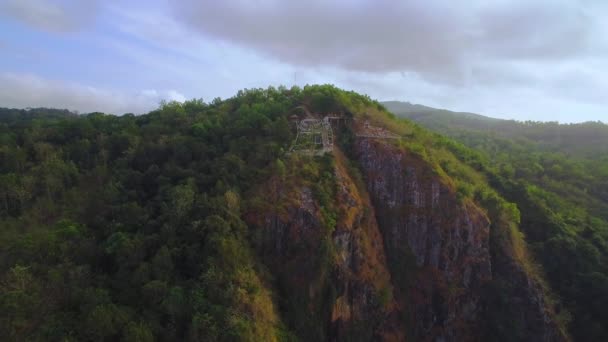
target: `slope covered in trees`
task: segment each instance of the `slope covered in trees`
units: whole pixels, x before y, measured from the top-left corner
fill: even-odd
[[[522,122],[494,119],[467,113],[457,113],[404,103],[386,102],[387,108],[399,116],[408,118],[431,130],[447,135],[478,152],[480,162],[484,164],[494,176],[493,184],[508,199],[517,204],[521,212],[522,228],[537,260],[541,263],[551,284],[572,316],[571,331],[577,340],[586,341],[607,339],[608,331],[605,323],[608,319],[604,309],[608,303],[608,153],[608,125],[597,122],[574,124],[560,124],[553,122]]]
[[[542,184],[525,183],[465,146],[387,113],[380,104],[362,95],[325,86],[244,90],[227,100],[173,102],[143,116],[96,114],[78,115],[55,110],[0,111],[0,334],[9,340],[242,341],[305,340],[413,340],[432,337],[447,340],[565,340],[569,314],[587,324],[600,323],[601,312],[580,309],[568,296],[570,290],[605,300],[601,245],[606,237],[594,225],[605,221],[599,213],[587,222],[590,229],[581,229],[570,220],[587,219],[584,202],[569,217],[561,217],[566,202],[546,200],[552,193]],[[315,114],[340,113],[344,120],[336,126],[336,153],[316,157],[287,152],[295,134],[289,120],[303,105]],[[521,207],[521,224],[538,228],[539,237],[528,234],[537,253],[557,262],[552,265],[541,259],[552,284],[565,301],[564,309],[528,253],[519,229]],[[364,121],[392,132],[402,139],[377,140],[358,137]],[[567,265],[573,273],[569,283],[554,281],[555,270]],[[527,216],[528,206],[543,205],[543,216]],[[586,336],[605,336],[600,324]],[[532,219],[546,220],[530,226]],[[597,199],[597,213],[604,203]]]
[[[556,122],[544,122],[507,120],[492,118],[473,113],[455,112],[402,102],[394,101],[387,101],[382,104],[393,113],[411,120],[435,131],[455,137],[462,135],[466,136],[473,133],[479,134],[483,133],[492,138],[503,138],[514,141],[521,145],[531,145],[543,151],[560,152],[573,156],[590,158],[595,158],[599,155],[604,157],[608,155],[608,150],[604,147],[608,145],[608,125],[598,122],[589,122],[574,124],[560,124]]]

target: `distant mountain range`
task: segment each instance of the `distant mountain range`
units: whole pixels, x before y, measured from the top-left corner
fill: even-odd
[[[493,118],[473,113],[465,112],[455,112],[447,110],[430,107],[418,104],[413,104],[409,102],[393,101],[384,101],[386,102],[381,102],[386,108],[395,113],[404,114],[411,114],[412,116],[419,117],[440,116],[453,117],[457,119],[469,119],[482,120],[490,122],[495,122],[508,121],[501,119]]]
[[[391,101],[381,102],[389,111],[397,115],[411,120],[431,130],[456,138],[466,135],[477,134],[490,135],[494,138],[500,138],[511,139],[523,144],[533,144],[545,151],[562,152],[572,156],[578,155],[591,156],[604,155],[608,154],[608,125],[600,122],[589,122],[573,124],[560,124],[556,122],[518,121],[493,118],[477,114],[464,112],[456,112],[424,106],[407,102]]]

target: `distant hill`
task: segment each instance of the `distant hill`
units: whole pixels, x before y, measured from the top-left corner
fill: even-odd
[[[381,103],[391,112],[396,113],[410,114],[414,116],[422,118],[427,117],[427,118],[434,117],[442,117],[458,119],[473,119],[491,122],[495,122],[506,121],[500,119],[492,118],[477,114],[465,112],[454,112],[443,109],[439,109],[418,104],[413,104],[408,102],[392,101],[386,101]]]
[[[70,111],[66,109],[42,108],[29,108],[25,109],[9,108],[0,108],[0,122],[11,122],[20,121],[24,122],[35,119],[60,119],[77,116],[78,114]]]
[[[424,106],[407,102],[388,101],[382,103],[387,109],[398,116],[407,118],[431,130],[456,138],[466,135],[475,134],[489,134],[493,137],[514,140],[523,144],[533,144],[545,151],[562,152],[572,156],[595,157],[599,154],[608,156],[608,125],[600,122],[589,122],[574,124],[560,124],[556,122],[517,121],[492,118],[474,113],[456,112]]]

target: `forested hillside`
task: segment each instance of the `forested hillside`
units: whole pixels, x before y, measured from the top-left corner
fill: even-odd
[[[604,146],[608,146],[608,125],[600,122],[589,122],[574,124],[560,124],[556,122],[545,122],[505,120],[492,118],[473,113],[455,112],[402,102],[394,101],[382,102],[390,111],[398,115],[409,119],[435,131],[455,137],[468,137],[475,132],[479,140],[485,136],[491,139],[500,138],[505,138],[525,147],[531,144],[536,148],[544,151],[565,153],[571,156],[588,158],[607,157],[608,151]]]
[[[0,111],[0,333],[6,340],[141,341],[341,341],[400,340],[568,341],[568,323],[574,336],[586,341],[606,337],[602,308],[606,303],[605,184],[572,162],[540,151],[533,158],[545,170],[548,157],[566,179],[549,177],[528,164],[521,170],[507,168],[511,153],[494,160],[463,145],[393,116],[371,98],[326,85],[245,90],[226,100],[170,102],[145,115],[74,114],[57,110]],[[289,151],[295,136],[292,118],[306,118],[304,107],[314,116],[336,115],[334,151],[318,156]],[[531,257],[519,227],[524,230],[543,269]],[[390,139],[369,137],[369,131],[390,133]],[[571,190],[582,194],[575,203]]]
[[[80,116],[48,114],[41,110],[30,115],[3,115],[1,161],[2,233],[2,335],[12,340],[34,339],[51,340],[112,340],[119,338],[136,341],[193,339],[203,340],[221,335],[227,339],[269,336],[282,329],[273,307],[271,295],[261,282],[247,237],[247,229],[240,217],[240,196],[269,172],[265,166],[274,163],[292,137],[284,112],[294,103],[287,95],[272,99],[280,93],[253,92],[237,96],[231,102],[214,101],[211,105],[195,100],[183,104],[171,103],[145,116],[124,115],[120,117],[98,113]]]
[[[408,118],[431,130],[447,135],[480,153],[480,159],[497,176],[493,183],[507,199],[517,204],[521,212],[523,230],[536,258],[541,264],[551,284],[572,316],[571,330],[575,338],[580,341],[605,340],[608,335],[606,324],[608,317],[604,309],[608,303],[608,125],[597,122],[574,124],[543,123],[493,119],[473,114],[452,112],[404,103],[386,102],[386,106],[397,115]]]

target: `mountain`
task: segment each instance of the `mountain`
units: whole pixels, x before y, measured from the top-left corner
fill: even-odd
[[[380,103],[393,113],[398,113],[409,118],[416,118],[435,119],[438,123],[442,120],[451,120],[452,123],[457,123],[464,124],[472,122],[480,123],[483,122],[496,124],[506,120],[492,118],[477,114],[464,112],[453,112],[446,110],[438,109],[418,104],[413,104],[408,102],[392,101],[385,101]],[[477,121],[471,121],[467,119],[475,120]]]
[[[608,156],[608,150],[604,147],[608,145],[608,125],[600,122],[589,122],[574,124],[560,124],[556,122],[543,122],[506,120],[493,118],[471,113],[455,112],[423,106],[406,102],[390,101],[382,103],[388,110],[401,117],[407,118],[423,126],[440,133],[449,135],[453,137],[457,134],[466,135],[486,133],[493,138],[499,137],[513,140],[521,144],[533,144],[545,151],[566,153],[570,156],[582,156],[587,157]]]
[[[422,341],[568,341],[572,332],[579,339],[579,321],[589,337],[606,337],[601,308],[606,299],[604,234],[595,230],[603,221],[602,215],[587,216],[587,201],[574,207],[570,217],[546,201],[553,188],[529,184],[514,172],[508,173],[480,152],[393,115],[369,97],[324,85],[318,86],[242,90],[229,100],[170,102],[145,115],[5,115],[0,111],[0,330],[7,340],[248,341]],[[581,216],[589,220],[585,229],[571,228]],[[563,282],[554,278],[559,268],[569,277]],[[589,200],[597,190],[588,188]],[[583,297],[570,296],[569,288]],[[566,174],[581,170],[561,169]]]
[[[550,284],[562,301],[572,318],[570,330],[577,341],[605,340],[607,332],[602,322],[608,319],[603,309],[608,303],[608,269],[605,263],[608,245],[608,126],[597,121],[578,124],[564,124],[491,119],[486,117],[391,102],[383,104],[398,116],[407,118],[427,128],[448,136],[476,151],[485,166],[491,168],[496,178],[494,185],[505,198],[517,204],[522,218],[520,227],[524,233],[536,260],[540,262]]]

